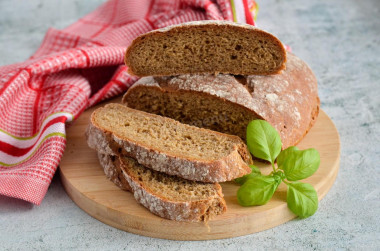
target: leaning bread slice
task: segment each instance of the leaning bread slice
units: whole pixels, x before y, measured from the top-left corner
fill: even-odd
[[[125,179],[128,183],[130,187],[130,191],[133,193],[136,200],[154,214],[167,219],[179,221],[189,221],[193,222],[202,221],[207,221],[217,215],[223,214],[226,210],[226,206],[221,187],[218,183],[205,183],[186,180],[178,177],[172,176],[149,169],[137,163],[137,161],[128,157],[118,157],[99,153],[100,162],[104,169],[120,169]]]
[[[125,60],[129,73],[138,76],[166,76],[182,74],[203,73],[227,73],[239,75],[247,75],[256,74],[265,75],[277,73],[285,67],[286,53],[283,45],[276,37],[253,26],[224,21],[198,21],[186,23],[152,31],[136,38],[126,51]]]
[[[132,109],[120,104],[109,104],[104,107],[96,109],[91,116],[91,121],[87,133],[87,142],[90,147],[99,151],[109,148],[116,153],[134,158],[141,164],[151,169],[191,180],[207,182],[222,182],[231,180],[249,173],[251,170],[248,165],[253,161],[246,146],[239,137],[220,133],[180,123],[172,119]]]
[[[297,143],[301,140],[314,124],[318,115],[320,102],[318,96],[317,80],[312,71],[305,62],[294,55],[289,53],[287,58],[286,69],[279,74],[264,76],[237,76],[222,74],[215,75],[209,74],[190,74],[168,77],[143,77],[134,84],[123,97],[123,103],[132,108],[172,118],[184,123],[239,136],[244,139],[246,135],[246,129],[249,122],[254,119],[264,119],[277,129],[280,134],[284,149]]]

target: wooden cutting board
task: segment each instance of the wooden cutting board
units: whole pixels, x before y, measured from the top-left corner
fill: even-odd
[[[84,133],[88,124],[90,115],[97,106],[84,112],[67,131],[67,146],[60,165],[60,171],[62,182],[68,194],[79,207],[95,218],[109,225],[133,233],[153,237],[177,240],[205,240],[226,238],[250,234],[280,225],[296,217],[287,207],[286,200],[286,186],[281,184],[271,200],[266,205],[253,207],[243,207],[238,204],[236,197],[236,193],[239,186],[231,182],[223,183],[222,187],[228,209],[225,214],[219,216],[208,222],[208,226],[204,223],[196,223],[178,222],[164,219],[154,215],[145,208],[137,203],[131,193],[121,190],[110,181],[106,177],[98,162],[96,152],[87,146]],[[316,124],[298,146],[301,149],[313,147],[319,151],[321,158],[321,163],[317,172],[311,177],[303,181],[313,185],[318,194],[319,200],[325,196],[333,184],[339,170],[340,152],[340,143],[338,133],[333,123],[325,113],[321,111]],[[263,173],[271,173],[270,165],[255,163],[261,168]],[[120,98],[118,98],[109,102],[120,102]]]

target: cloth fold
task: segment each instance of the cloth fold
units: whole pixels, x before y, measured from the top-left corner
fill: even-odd
[[[134,38],[151,30],[190,21],[214,19],[244,22],[254,25],[255,2],[247,0],[140,0],[109,0],[94,11],[63,30],[49,29],[39,49],[25,62],[0,67],[0,194],[22,199],[38,205],[44,198],[64,151],[66,143],[65,132],[65,125],[75,120],[86,108],[124,92],[138,79],[127,74],[123,61],[125,50]]]

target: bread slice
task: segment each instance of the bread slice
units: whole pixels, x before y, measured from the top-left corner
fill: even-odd
[[[125,178],[122,170],[119,165],[115,165],[116,161],[119,157],[113,153],[112,154],[106,153],[102,151],[98,151],[97,153],[100,165],[103,167],[103,170],[107,178],[120,188],[127,191],[132,191],[132,190],[128,182]]]
[[[142,76],[168,76],[181,74],[202,73],[227,73],[239,75],[246,75],[257,74],[264,75],[277,73],[285,67],[286,53],[283,45],[276,37],[253,26],[224,21],[198,21],[186,23],[152,31],[136,38],[126,51],[125,62],[128,67],[128,72],[133,75]]]
[[[115,152],[135,159],[141,164],[154,170],[191,180],[207,182],[222,182],[231,180],[249,173],[251,170],[248,165],[252,163],[251,156],[246,146],[239,137],[220,133],[183,124],[172,119],[132,109],[120,104],[109,104],[104,107],[96,109],[91,116],[91,121],[87,133],[87,142],[90,147],[99,151]]]
[[[246,128],[249,122],[254,119],[264,119],[277,129],[280,134],[284,148],[298,143],[310,129],[317,119],[320,102],[318,96],[317,80],[308,65],[293,54],[288,54],[286,69],[279,74],[264,76],[245,76],[247,77],[220,74],[216,75],[200,74],[184,75],[169,77],[143,77],[132,86],[124,96],[122,102],[132,108],[172,118],[184,123],[239,136],[245,140],[246,134]]]
[[[119,169],[123,176],[123,181],[128,184],[128,190],[132,192],[136,200],[150,211],[159,216],[170,220],[195,222],[200,221],[207,221],[217,215],[224,213],[227,207],[223,195],[221,187],[218,183],[205,183],[186,180],[178,177],[172,176],[149,169],[137,163],[137,161],[128,157],[119,157],[98,153],[99,160],[105,170],[114,170],[115,174]]]

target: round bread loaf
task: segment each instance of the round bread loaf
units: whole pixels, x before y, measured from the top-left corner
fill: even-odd
[[[269,33],[250,25],[236,23],[224,21],[196,21],[168,27],[152,31],[142,35],[135,39],[126,51],[125,62],[128,67],[128,72],[133,75],[142,76],[168,76],[182,74],[205,73],[226,73],[243,75],[258,74],[264,75],[277,73],[284,68],[286,59],[286,53],[283,45],[276,37]]]
[[[249,122],[254,119],[264,119],[277,129],[280,134],[284,148],[297,144],[310,129],[315,122],[319,112],[320,101],[318,96],[317,81],[313,73],[307,64],[293,54],[287,54],[286,69],[279,74],[264,76],[254,76],[212,75],[192,74],[169,77],[145,77],[136,82],[123,97],[123,103],[132,108],[176,119],[181,122],[239,136],[245,140],[246,134],[246,128]]]

